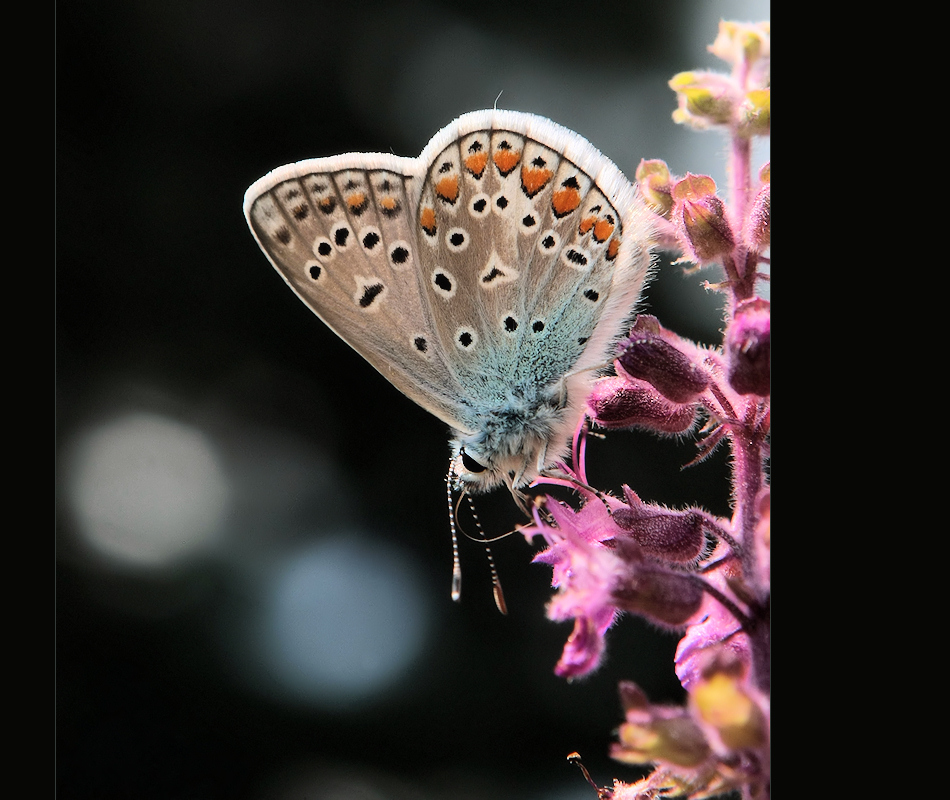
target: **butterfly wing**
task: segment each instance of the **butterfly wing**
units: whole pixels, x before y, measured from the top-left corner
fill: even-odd
[[[491,109],[464,115],[435,135],[417,160],[381,154],[353,154],[301,162],[276,169],[247,189],[244,212],[258,243],[289,285],[319,317],[406,395],[464,435],[484,434],[486,418],[528,395],[556,384],[578,411],[583,387],[593,378],[584,371],[603,362],[636,301],[648,270],[650,228],[645,208],[622,173],[582,137],[540,116]],[[559,455],[576,420],[564,414],[557,430],[542,429],[533,456]],[[499,447],[514,452],[521,442],[505,433]]]
[[[418,274],[415,210],[421,179],[419,161],[380,154],[350,154],[331,158],[308,160],[276,169],[248,188],[244,205],[247,222],[264,253],[298,296],[332,329],[408,397],[456,429],[462,429],[456,400],[461,390],[438,349]]]
[[[512,396],[555,384],[605,361],[637,299],[649,269],[650,217],[636,191],[613,163],[578,135],[542,117],[510,111],[483,111],[466,114],[436,136],[421,156],[426,172],[420,195],[417,231],[420,270],[425,286],[430,318],[456,382],[466,387],[469,406],[459,411],[472,416],[472,428],[483,415],[508,403]],[[593,374],[576,383],[589,383]]]

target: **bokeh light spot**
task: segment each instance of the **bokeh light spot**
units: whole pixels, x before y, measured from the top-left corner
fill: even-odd
[[[228,485],[212,443],[198,430],[157,414],[133,413],[88,429],[77,437],[66,460],[66,497],[82,538],[96,552],[128,567],[163,568],[205,552],[218,539],[228,504]]]
[[[414,565],[395,547],[361,533],[326,538],[288,557],[274,574],[265,603],[263,626],[257,646],[264,651],[257,657],[267,662],[271,674],[288,693],[327,708],[347,707],[381,693],[404,675],[423,649],[431,625],[423,597],[422,582]]]

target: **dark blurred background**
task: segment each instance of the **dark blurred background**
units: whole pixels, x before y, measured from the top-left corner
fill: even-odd
[[[671,665],[677,639],[626,618],[609,634],[605,666],[586,681],[568,684],[552,674],[570,627],[545,620],[551,570],[530,563],[534,548],[515,535],[494,546],[510,614],[496,613],[483,551],[463,540],[463,603],[449,599],[451,552],[443,483],[448,453],[444,426],[401,395],[313,316],[270,267],[246,228],[241,203],[246,186],[281,163],[357,150],[417,155],[435,132],[463,112],[497,105],[542,114],[581,133],[632,176],[641,157],[666,159],[675,173],[710,173],[724,186],[723,139],[674,126],[668,80],[676,71],[719,65],[706,51],[721,17],[752,21],[769,18],[769,2],[568,3],[564,2],[302,2],[101,0],[57,5],[57,790],[60,798],[195,800],[591,798],[594,793],[564,756],[579,750],[598,783],[637,774],[606,757],[613,729],[621,720],[616,682],[633,677],[659,702],[683,699]],[[692,445],[617,432],[588,448],[591,483],[614,492],[626,481],[648,500],[728,511],[724,454],[685,471]],[[667,263],[648,293],[646,308],[674,330],[705,342],[718,341],[719,303],[692,277]],[[523,520],[504,491],[478,502],[485,530],[497,536]]]

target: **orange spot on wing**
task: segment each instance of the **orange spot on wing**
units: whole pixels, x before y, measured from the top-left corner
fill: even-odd
[[[520,151],[516,151],[509,149],[499,149],[494,153],[493,160],[500,173],[504,176],[508,175],[517,165],[520,160],[521,155]]]
[[[605,219],[600,219],[595,223],[593,235],[597,242],[604,242],[609,238],[613,231],[615,226],[610,222]]]
[[[420,218],[420,225],[428,236],[434,236],[437,230],[436,219],[434,209],[430,207],[425,207],[421,209]]]
[[[593,228],[595,223],[597,220],[596,216],[588,216],[582,220],[579,226],[579,233],[583,235],[589,232]]]
[[[533,168],[525,166],[521,171],[522,186],[528,197],[533,197],[546,186],[553,176],[553,171],[543,168]]]
[[[327,196],[319,199],[318,204],[323,213],[328,214],[332,212],[336,206],[336,202],[335,198],[331,196]]]
[[[366,194],[358,191],[347,196],[346,203],[352,212],[359,212],[365,208],[367,200]]]
[[[465,166],[475,178],[480,178],[487,163],[488,155],[487,151],[481,151],[468,156],[465,160]]]
[[[439,180],[435,188],[436,194],[443,200],[453,204],[456,202],[459,193],[458,176],[446,176]]]
[[[580,193],[576,188],[568,187],[555,192],[552,198],[552,206],[556,216],[561,217],[573,211],[580,205],[581,199]]]
[[[615,237],[609,244],[606,253],[606,258],[611,261],[615,259],[619,250],[620,244],[621,242],[620,237]]]
[[[383,215],[389,218],[394,218],[401,212],[402,208],[399,200],[395,197],[386,195],[379,199],[379,206]]]

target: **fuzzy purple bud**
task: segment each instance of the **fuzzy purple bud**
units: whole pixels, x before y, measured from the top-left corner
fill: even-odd
[[[629,487],[623,486],[629,507],[615,510],[612,515],[614,520],[621,529],[630,534],[645,551],[671,562],[688,563],[698,558],[702,552],[705,544],[705,518],[696,510],[675,511],[654,505],[646,505]]]
[[[672,572],[660,566],[653,567],[643,562],[636,568],[620,574],[612,587],[611,596],[618,609],[645,617],[659,626],[682,630],[701,607],[704,595],[703,590],[689,575]],[[624,545],[618,545],[618,554],[623,560]]]
[[[739,394],[753,394],[765,397],[770,395],[770,302],[761,298],[753,298],[740,305],[726,333],[726,353],[728,365],[728,379],[732,388]]]
[[[675,403],[688,403],[696,400],[707,387],[709,379],[701,364],[697,364],[685,353],[665,338],[655,318],[641,314],[616,361],[625,373],[631,377],[647,381],[665,397]]]
[[[697,408],[694,404],[674,404],[667,400],[650,384],[623,376],[609,376],[596,381],[588,400],[589,414],[599,426],[610,429],[643,428],[666,434],[681,434],[691,429],[695,421]]]

